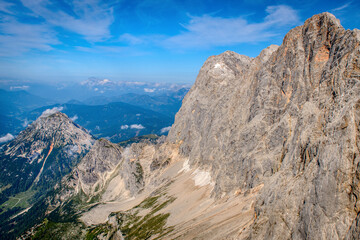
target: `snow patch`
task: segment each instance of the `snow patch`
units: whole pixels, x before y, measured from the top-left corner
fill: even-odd
[[[181,168],[178,172],[178,173],[185,172],[191,171],[190,170],[189,159],[187,159],[183,164],[182,170]]]
[[[209,172],[196,169],[193,173],[192,175],[193,175],[192,179],[194,180],[196,186],[200,186],[201,187],[206,185],[210,185],[214,186],[214,184],[211,180],[211,176]]]
[[[220,63],[216,63],[214,67],[215,68],[222,68],[221,64]]]
[[[4,136],[2,137],[0,137],[0,143],[2,143],[10,141],[14,139],[14,136],[12,134],[8,133]]]

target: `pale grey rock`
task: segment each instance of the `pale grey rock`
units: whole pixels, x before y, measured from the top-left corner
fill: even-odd
[[[61,177],[67,174],[78,164],[80,160],[89,150],[95,141],[88,131],[74,123],[64,114],[60,112],[56,112],[48,115],[43,115],[31,124],[13,140],[3,146],[0,152],[0,166],[2,169],[0,176],[0,187],[12,184],[12,187],[1,193],[9,196],[13,194],[27,190],[31,188],[36,188],[39,195],[45,193],[48,189],[52,188]]]
[[[181,153],[188,158],[191,165],[211,171],[212,177],[215,181],[214,196],[218,197],[240,190],[246,190],[264,184],[255,205],[255,221],[250,227],[250,239],[329,239],[358,238],[359,190],[359,149],[360,63],[359,30],[345,30],[331,13],[323,13],[308,19],[303,26],[296,27],[286,35],[281,47],[271,46],[263,51],[258,57],[253,59],[228,51],[220,55],[209,58],[201,69],[194,85],[184,99],[183,104],[169,133],[168,141],[180,144]]]

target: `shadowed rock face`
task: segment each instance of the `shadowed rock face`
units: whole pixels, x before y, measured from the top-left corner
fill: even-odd
[[[261,239],[305,239],[337,239],[358,236],[359,226],[357,216],[360,209],[358,201],[360,172],[359,165],[360,77],[360,30],[345,30],[334,16],[328,13],[323,13],[308,19],[303,26],[296,27],[287,34],[281,46],[270,46],[254,59],[230,51],[209,58],[201,69],[194,85],[185,98],[168,137],[168,141],[180,143],[180,153],[189,158],[189,164],[210,171],[215,182],[214,195],[218,197],[241,190],[245,191],[264,183],[255,205],[256,219],[250,228],[250,237]]]

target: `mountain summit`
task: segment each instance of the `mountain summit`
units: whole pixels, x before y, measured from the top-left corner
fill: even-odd
[[[47,191],[53,188],[57,182],[64,176],[69,173],[72,169],[87,152],[93,144],[94,140],[90,134],[83,128],[75,124],[64,114],[53,110],[46,110],[38,119],[31,124],[12,141],[2,147],[0,154],[0,167],[2,170],[0,174],[0,201],[2,211],[17,212],[23,207],[27,207],[34,203],[47,193]],[[18,204],[20,208],[16,208],[17,205],[12,206],[11,199],[19,199],[24,204]],[[6,214],[3,214],[1,219],[2,225],[6,219]]]

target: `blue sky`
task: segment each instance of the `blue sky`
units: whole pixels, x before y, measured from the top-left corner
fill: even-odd
[[[271,44],[281,44],[284,35],[292,28],[301,24],[308,18],[315,14],[327,11],[333,13],[347,29],[360,28],[360,1],[306,0],[288,1],[244,0],[235,1],[168,0],[110,0],[106,1],[92,0],[0,0],[0,81],[12,80],[53,82],[64,81],[82,81],[91,76],[121,81],[184,82],[192,83],[205,60],[210,56],[229,50],[253,57],[257,56],[261,50]]]

